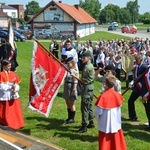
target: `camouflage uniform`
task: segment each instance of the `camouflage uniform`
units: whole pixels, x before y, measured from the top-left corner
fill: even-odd
[[[87,121],[93,121],[93,114],[92,105],[94,89],[94,84],[93,86],[94,78],[94,69],[93,64],[89,61],[88,63],[87,61],[87,65],[86,63],[83,69],[82,74],[82,75],[81,79],[84,83],[82,87],[81,98],[81,104],[82,120],[82,126],[86,126],[87,125]]]

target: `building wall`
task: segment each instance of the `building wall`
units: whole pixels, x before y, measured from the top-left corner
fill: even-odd
[[[95,33],[95,25],[93,24],[78,24],[77,27],[77,36],[82,37]]]
[[[54,6],[56,7],[51,6],[49,7],[46,9],[45,9],[43,13],[42,13],[34,19],[34,22],[42,22],[40,21],[49,22],[47,21],[56,22],[63,22],[61,21],[67,22],[71,22],[75,21],[67,14],[63,12],[65,11],[63,11],[58,7]]]
[[[3,27],[8,27],[8,18],[6,17],[0,17],[0,26]]]
[[[22,5],[8,5],[10,6],[16,9],[17,9],[18,14],[18,18],[23,18],[24,20],[24,6]]]
[[[18,14],[17,10],[13,9],[3,9],[4,14],[5,13],[10,17],[14,18],[18,18]]]

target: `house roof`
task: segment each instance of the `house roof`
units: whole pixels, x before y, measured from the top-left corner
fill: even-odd
[[[7,14],[2,11],[0,11],[0,17],[9,17]]]
[[[9,6],[5,5],[1,5],[1,9],[12,9],[16,10],[16,8]]]
[[[77,22],[80,24],[95,23],[97,22],[94,18],[87,13],[87,12],[77,5],[70,5],[62,3],[61,1],[57,2],[52,0],[50,3],[49,3],[31,19],[28,23],[30,23],[39,15],[47,8],[51,5],[54,4],[52,5],[57,5],[59,7],[65,12],[72,18]]]

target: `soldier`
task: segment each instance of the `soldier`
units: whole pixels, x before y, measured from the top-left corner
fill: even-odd
[[[91,62],[91,53],[89,51],[82,53],[82,62],[84,65],[82,73],[81,80],[82,80],[84,84],[82,85],[81,98],[81,105],[82,121],[82,125],[79,129],[78,132],[80,133],[87,132],[87,128],[93,128],[94,126],[93,119],[93,115],[92,104],[93,98],[94,84],[93,86],[94,78],[94,72],[95,74],[93,64]],[[89,120],[89,124],[87,126],[87,123]]]

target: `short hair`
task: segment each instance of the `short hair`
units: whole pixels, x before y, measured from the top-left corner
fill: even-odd
[[[136,61],[141,60],[142,61],[143,60],[143,56],[140,54],[136,56],[135,59]]]
[[[115,87],[114,86],[116,81],[116,77],[113,75],[108,75],[107,77],[106,75],[105,82],[106,86],[109,88]]]
[[[11,63],[10,62],[8,59],[4,59],[2,62],[2,66],[6,66]]]

